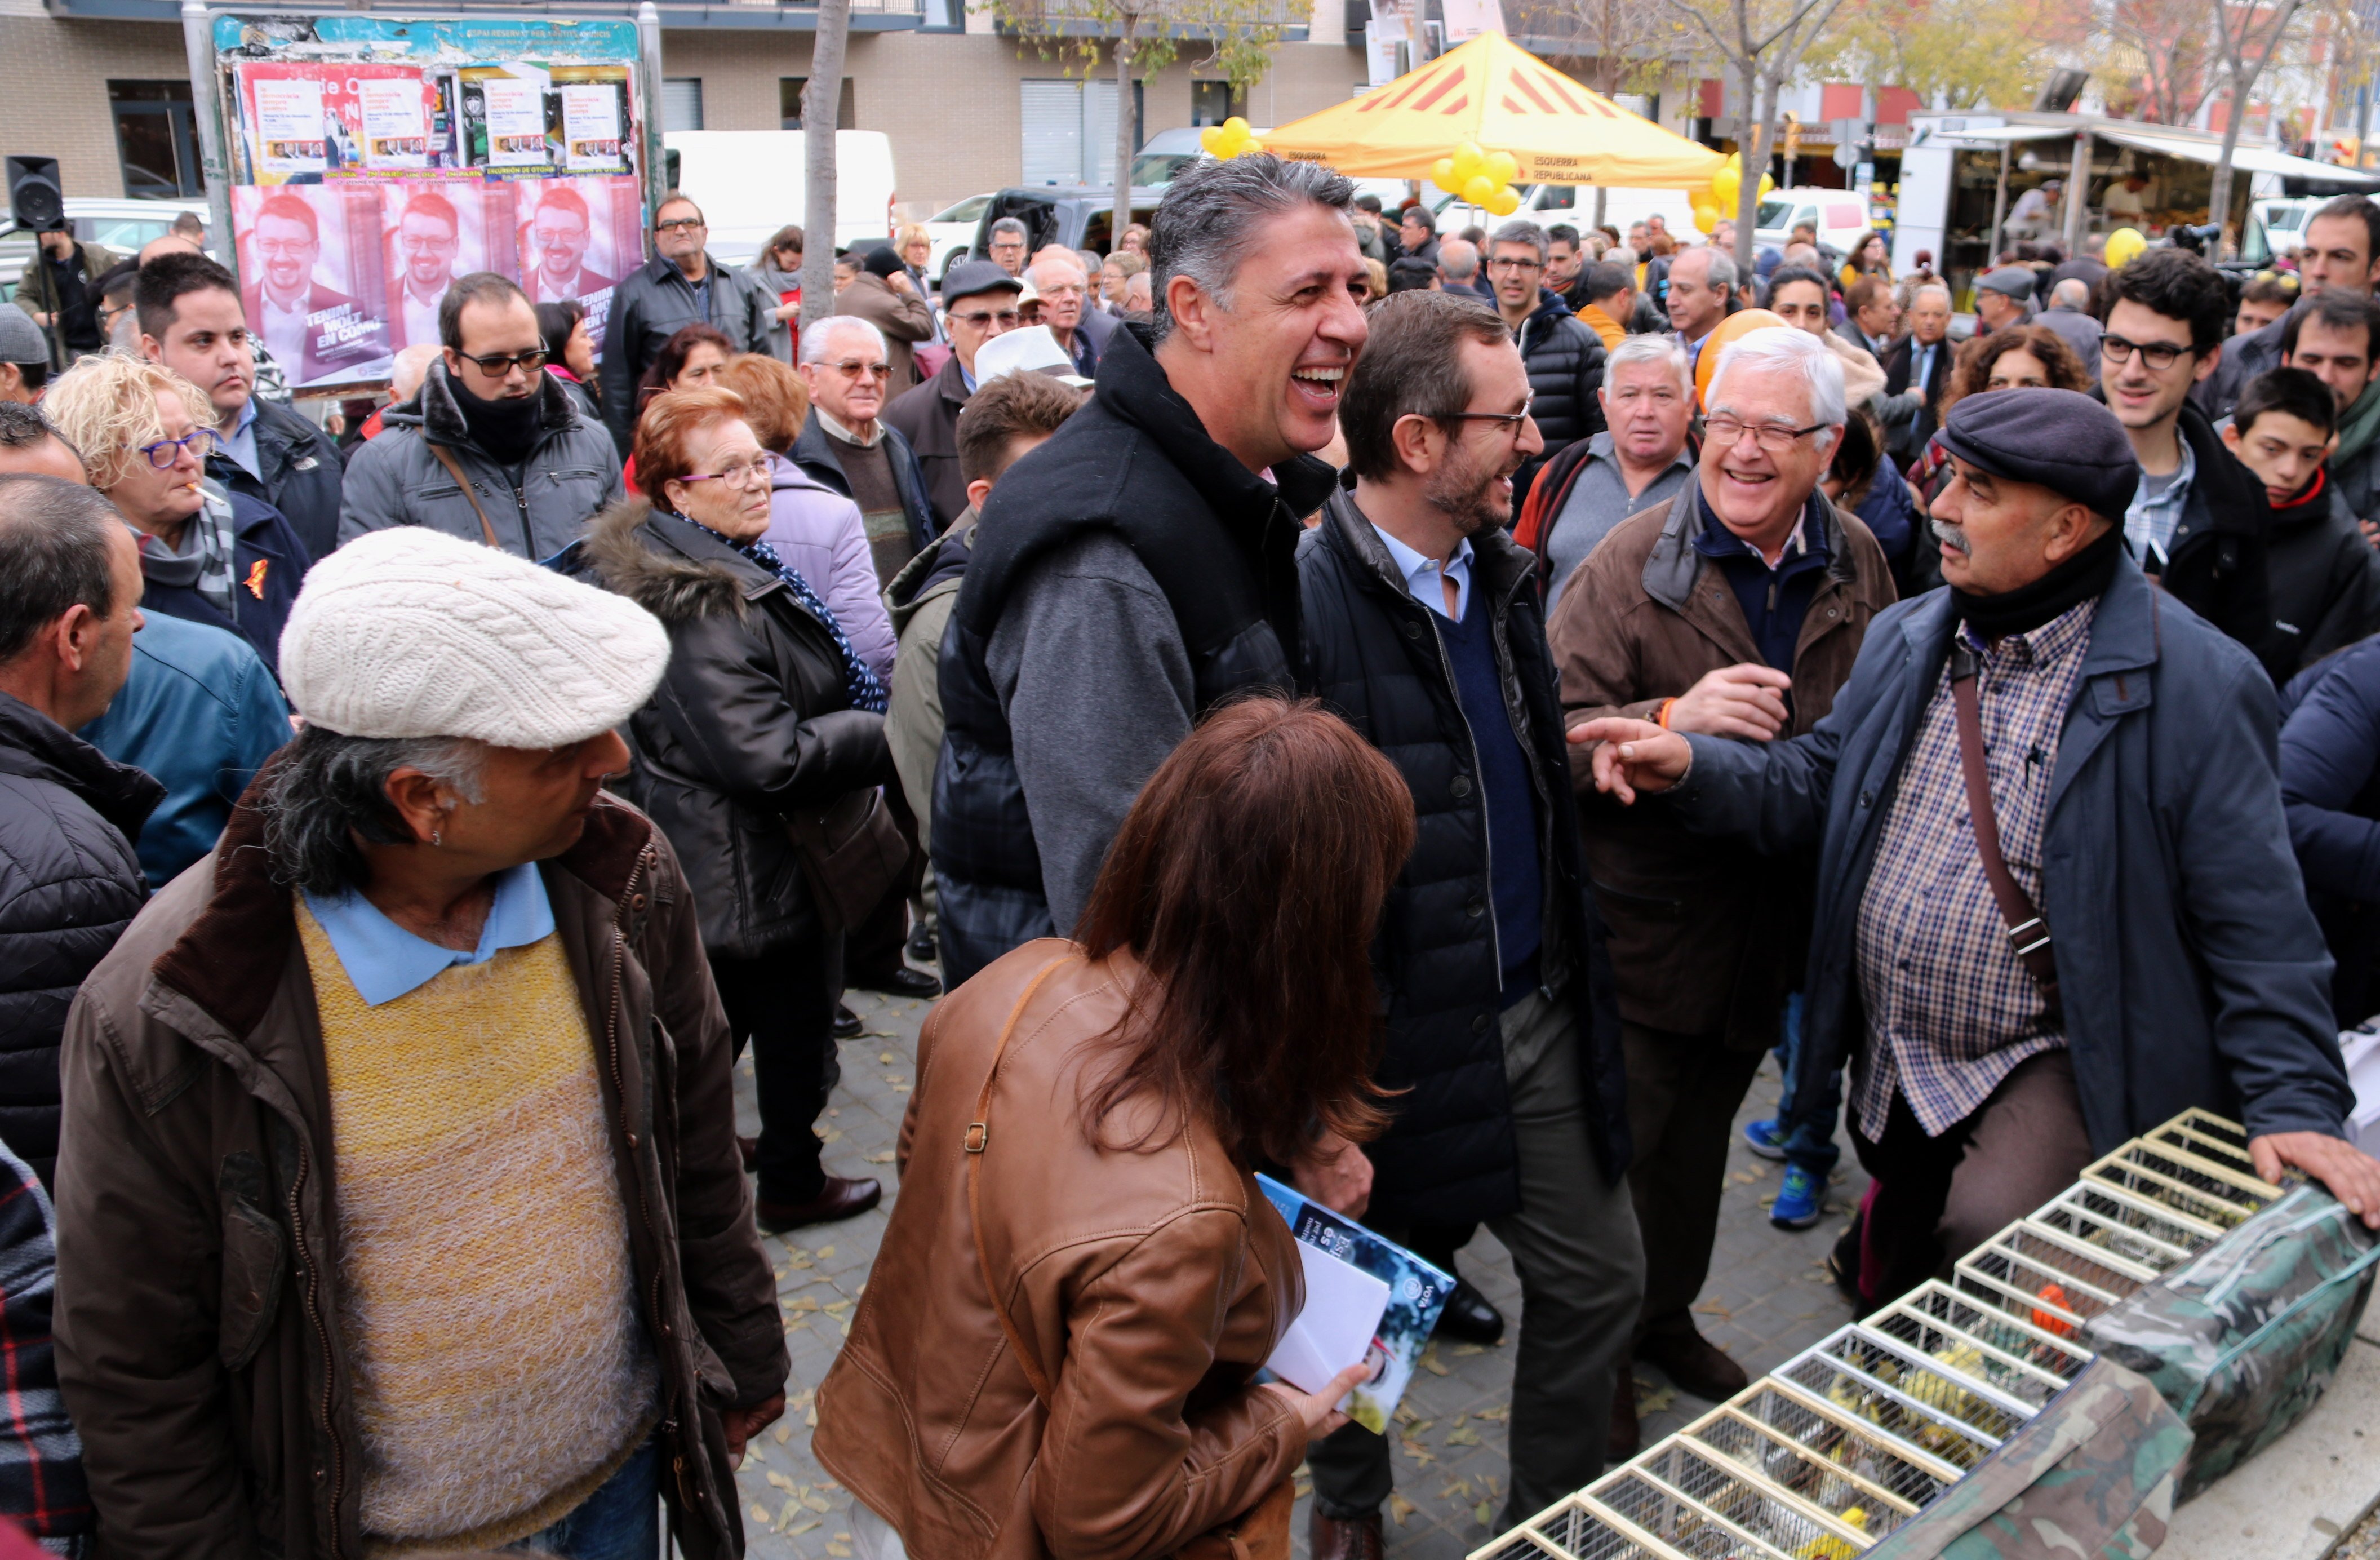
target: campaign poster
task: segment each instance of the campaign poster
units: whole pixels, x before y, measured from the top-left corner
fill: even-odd
[[[564,167],[571,173],[617,172],[625,170],[626,116],[624,80],[562,81],[557,72],[565,149]]]
[[[235,187],[232,191],[234,225],[247,322],[295,387],[343,384],[387,377],[391,358],[382,254],[382,189],[369,184],[350,182]]]
[[[363,78],[355,82],[365,170],[375,173],[423,171],[431,166],[431,104],[429,84],[416,72],[412,78]]]
[[[237,67],[249,179],[258,184],[309,183],[370,175],[407,176],[456,165],[443,75],[415,66],[359,62],[243,61]],[[320,155],[306,150],[310,117]]]
[[[509,215],[513,203],[513,185],[472,179],[415,179],[380,185],[387,299],[384,311],[392,354],[410,346],[439,344],[438,312],[441,300],[455,278],[475,272],[493,271],[511,278],[517,274],[517,259],[511,238]],[[491,224],[491,204],[501,206]]]
[[[588,332],[600,355],[616,283],[643,262],[643,206],[638,180],[631,176],[552,177],[516,186],[519,206],[518,248],[521,284],[534,302],[576,299],[586,307]]]
[[[504,175],[537,177],[553,169],[562,141],[558,96],[552,91],[550,71],[534,64],[509,62],[501,65],[464,66],[455,74],[467,166]]]
[[[298,180],[319,182],[329,163],[322,83],[316,79],[261,79],[251,83],[253,104],[251,159],[260,182],[275,184]]]

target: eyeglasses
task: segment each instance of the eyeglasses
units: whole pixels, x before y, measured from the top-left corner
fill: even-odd
[[[309,258],[316,251],[318,245],[314,240],[265,240],[258,243],[258,250],[267,258]]]
[[[674,219],[656,223],[654,231],[663,234],[679,233],[703,228],[706,225],[701,218],[690,219]]]
[[[2118,335],[2103,335],[2100,349],[2102,357],[2109,365],[2123,366],[2137,353],[2147,367],[2155,372],[2162,372],[2169,368],[2185,354],[2195,356],[2193,347],[2169,343],[2136,343]]]
[[[1505,431],[1516,436],[1523,423],[1530,420],[1534,399],[1534,391],[1524,400],[1524,408],[1519,412],[1504,413],[1465,411],[1434,415],[1434,420],[1443,422],[1466,421],[1475,420],[1501,424]]]
[[[1015,327],[1021,322],[1021,312],[1017,309],[996,311],[980,311],[949,315],[950,322],[979,328],[995,323],[1003,330]]]
[[[161,440],[138,447],[152,468],[161,470],[173,469],[186,449],[201,463],[216,451],[220,441],[213,430],[195,427],[190,433],[177,439]]]
[[[706,474],[689,474],[676,480],[689,483],[715,481],[724,481],[735,486],[746,485],[757,478],[766,478],[771,469],[765,457],[751,461],[731,466],[718,472]]]
[[[1524,273],[1531,273],[1545,269],[1545,262],[1536,260],[1518,257],[1500,257],[1488,261],[1488,269],[1491,271],[1503,270]]]
[[[1759,446],[1771,454],[1781,454],[1791,450],[1801,438],[1831,426],[1827,421],[1795,429],[1771,424],[1753,424],[1724,416],[1714,416],[1706,420],[1706,435],[1723,448],[1735,445],[1748,429],[1753,433]]]
[[[418,235],[399,235],[398,247],[406,252],[414,253],[443,251],[456,247],[457,239],[454,237],[436,237]]]
[[[472,364],[487,378],[499,378],[507,376],[515,366],[533,372],[542,367],[551,355],[547,349],[540,348],[509,355],[502,354],[473,356],[457,351],[456,356]]]
[[[856,360],[844,360],[820,366],[831,368],[846,379],[857,383],[869,378],[887,381],[890,375],[890,364],[885,361],[863,362]]]

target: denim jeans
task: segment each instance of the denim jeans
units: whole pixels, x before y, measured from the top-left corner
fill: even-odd
[[[1842,1069],[1833,1069],[1820,1096],[1820,1106],[1797,1118],[1791,1115],[1790,1107],[1799,1084],[1799,1068],[1807,1048],[1803,1038],[1803,993],[1790,993],[1781,1022],[1779,1044],[1774,1049],[1784,1081],[1779,1120],[1784,1130],[1781,1147],[1789,1164],[1799,1166],[1822,1187],[1827,1183],[1842,1152],[1833,1138],[1842,1095]]]
[[[509,1548],[519,1552],[557,1556],[566,1560],[657,1560],[661,1548],[658,1441],[650,1440],[609,1479],[575,1509],[551,1526]]]

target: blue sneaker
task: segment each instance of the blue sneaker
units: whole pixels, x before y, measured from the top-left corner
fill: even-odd
[[[1781,1188],[1770,1210],[1770,1222],[1777,1227],[1792,1230],[1803,1230],[1815,1225],[1821,1220],[1827,1188],[1825,1182],[1808,1174],[1801,1165],[1789,1165]]]
[[[1782,1121],[1780,1117],[1767,1120],[1756,1120],[1745,1126],[1743,1135],[1750,1151],[1757,1156],[1773,1161],[1783,1161],[1786,1155],[1783,1144]]]

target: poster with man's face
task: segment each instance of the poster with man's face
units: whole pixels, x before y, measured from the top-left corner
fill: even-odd
[[[349,382],[387,374],[391,355],[380,243],[382,209],[381,188],[357,183],[235,187],[232,192],[235,238],[243,282],[242,299],[249,328],[275,360],[293,386]]]
[[[490,254],[486,185],[480,180],[412,180],[382,184],[389,299],[387,311],[393,352],[412,345],[439,343],[437,314],[440,301],[455,278],[485,269],[511,274],[510,256]]]
[[[518,185],[520,281],[534,302],[577,299],[586,306],[588,333],[600,351],[615,283],[643,262],[641,198],[633,176],[552,177]]]

